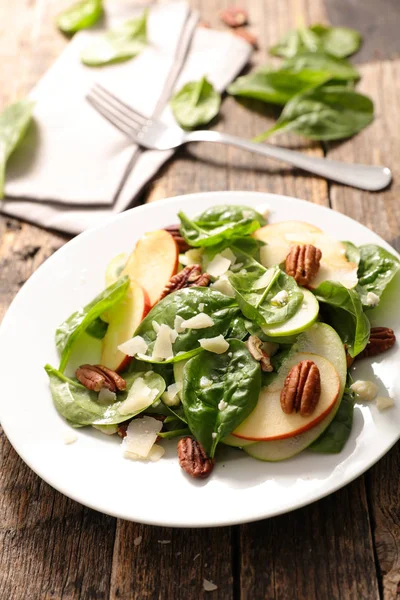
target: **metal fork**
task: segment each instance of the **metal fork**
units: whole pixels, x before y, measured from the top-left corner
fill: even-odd
[[[256,144],[231,135],[210,130],[198,130],[187,132],[176,126],[167,126],[159,120],[146,117],[123,102],[99,84],[95,84],[85,99],[105,118],[136,144],[147,149],[166,150],[173,149],[189,142],[203,141],[226,144],[288,163],[301,169],[347,185],[366,190],[375,191],[385,188],[391,182],[392,176],[390,169],[386,167],[358,164],[350,164],[328,159],[312,157],[295,151],[269,144]]]

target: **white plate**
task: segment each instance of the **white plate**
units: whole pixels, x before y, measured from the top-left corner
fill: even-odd
[[[54,341],[54,331],[61,322],[80,306],[85,304],[104,287],[104,269],[110,258],[122,252],[130,252],[136,241],[145,232],[177,222],[176,213],[182,208],[191,215],[215,204],[236,203],[255,207],[267,203],[271,208],[271,221],[295,219],[313,223],[338,239],[352,241],[357,244],[376,243],[395,253],[386,242],[358,223],[334,211],[306,202],[282,196],[244,192],[218,192],[182,196],[137,208],[118,216],[107,225],[80,235],[60,249],[37,270],[14,299],[0,329],[0,374],[1,380],[0,411],[1,423],[9,440],[24,461],[41,477],[56,489],[75,500],[105,513],[133,521],[166,526],[219,526],[256,520],[296,509],[331,493],[360,475],[380,458],[400,438],[400,380],[398,373],[400,350],[398,346],[374,362],[364,361],[357,368],[357,377],[380,380],[380,395],[389,395],[396,399],[396,406],[380,414],[374,405],[357,405],[351,438],[340,455],[322,455],[305,452],[290,460],[279,463],[260,462],[235,449],[225,448],[211,478],[200,483],[188,479],[178,465],[174,441],[167,443],[166,458],[152,464],[133,462],[122,458],[119,438],[109,438],[90,428],[77,430],[78,441],[71,445],[64,444],[63,435],[68,428],[53,406],[43,365],[48,362],[56,366],[58,362]],[[400,335],[400,315],[395,298],[399,298],[400,284],[398,278],[373,316],[377,324],[391,327]]]

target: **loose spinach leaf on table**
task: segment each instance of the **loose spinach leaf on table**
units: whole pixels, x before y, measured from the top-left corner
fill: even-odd
[[[136,19],[131,19],[100,36],[90,45],[81,52],[81,59],[83,63],[89,66],[100,66],[116,62],[120,62],[132,58],[141,52],[147,46],[147,17],[148,11],[144,11],[143,15]]]
[[[221,101],[221,96],[214,88],[212,84],[204,77],[198,81],[193,81],[186,84],[177,92],[171,97],[170,104],[175,118],[182,127],[186,129],[192,129],[199,126],[208,124],[219,112]]]
[[[307,448],[311,451],[321,453],[340,453],[345,445],[351,433],[354,413],[354,394],[348,387],[346,389],[334,419],[317,440],[316,440]]]
[[[7,160],[22,140],[32,119],[32,113],[34,102],[24,99],[10,105],[0,114],[0,198],[2,198],[4,192],[5,172]]]
[[[302,28],[290,31],[275,45],[270,50],[270,54],[287,58],[290,58],[304,51],[317,52],[323,51],[330,55],[342,58],[349,56],[358,50],[362,41],[362,37],[356,30],[344,27],[332,27],[316,24],[306,28]]]
[[[359,265],[360,259],[360,252],[358,248],[351,242],[345,241],[341,243],[344,245],[346,252],[346,256],[347,260],[356,264],[357,265]]]
[[[251,98],[278,105],[283,105],[297,94],[320,85],[332,78],[332,74],[328,71],[321,71],[305,69],[297,72],[290,70],[282,69],[274,71],[263,68],[244,76],[239,77],[229,86],[227,90],[230,95]]]
[[[181,211],[178,215],[181,221],[180,233],[190,246],[200,247],[213,246],[228,241],[232,244],[234,240],[248,236],[261,226],[265,224],[265,219],[261,214],[254,210],[243,206],[235,206],[223,205],[209,209],[194,219],[190,219]]]
[[[157,394],[152,403],[156,402],[165,389],[165,383],[162,377],[151,371],[133,373],[126,376],[127,388],[125,392],[118,394],[118,401],[106,405],[99,402],[97,393],[89,390],[76,381],[68,378],[63,373],[46,364],[45,369],[49,377],[53,401],[58,412],[74,427],[80,427],[93,424],[100,425],[116,424],[127,420],[146,410],[145,408],[130,414],[120,414],[119,409],[122,403],[126,398],[131,387],[137,378],[142,377],[149,388],[157,390]]]
[[[56,20],[57,27],[66,34],[71,34],[83,29],[91,27],[93,25],[99,20],[103,13],[103,0],[83,0],[72,5],[58,16]]]
[[[148,345],[146,356],[139,355],[138,359],[156,363],[168,364],[189,358],[203,351],[198,339],[214,337],[220,335],[227,337],[228,333],[232,332],[232,326],[237,331],[245,333],[245,328],[240,323],[241,317],[239,308],[235,300],[215,290],[203,287],[191,287],[182,289],[170,294],[155,305],[138,327],[135,334],[143,337]],[[174,354],[172,358],[161,361],[151,358],[156,335],[153,325],[154,321],[159,324],[165,324],[174,329],[175,316],[179,315],[186,320],[200,313],[199,304],[204,304],[203,312],[211,317],[215,323],[211,326],[201,329],[186,329],[178,335],[172,346]]]
[[[355,290],[345,288],[342,284],[330,281],[325,281],[317,287],[314,291],[318,301],[325,304],[325,312],[328,319],[343,341],[347,346],[349,354],[354,357],[360,353],[365,347],[369,340],[370,328],[370,324],[368,319],[364,313],[363,308],[359,294]]]
[[[230,345],[229,351],[219,355],[206,351],[202,354],[191,359],[185,366],[182,393],[182,401],[190,430],[203,447],[208,456],[213,457],[218,443],[235,429],[252,411],[257,403],[261,385],[261,373],[259,364],[253,359],[244,343],[238,340],[229,340]]]
[[[399,259],[381,247],[371,244],[359,246],[360,260],[358,270],[358,276],[359,280],[357,290],[361,298],[363,305],[367,308],[371,308],[367,302],[367,296],[368,292],[372,292],[380,298],[385,289],[394,277],[400,268],[400,263]]]
[[[337,58],[326,54],[322,52],[302,52],[284,61],[282,68],[299,74],[305,70],[320,72],[322,71],[328,74],[333,78],[343,81],[357,81],[360,77],[359,72],[352,66],[350,62],[343,58]]]
[[[236,300],[244,315],[249,319],[261,326],[266,326],[281,323],[286,321],[296,313],[302,302],[303,298],[303,294],[293,278],[287,275],[277,267],[269,268],[270,278],[268,283],[262,286],[257,283],[260,279],[260,273],[262,268],[260,264],[261,269],[250,271],[248,266],[245,270],[246,272],[241,271],[230,275],[229,279],[235,293]],[[288,294],[288,300],[286,304],[281,306],[271,302],[276,295],[284,289]],[[267,273],[266,268],[263,273]]]
[[[256,137],[254,141],[260,142],[274,133],[286,131],[291,131],[310,139],[319,140],[331,140],[348,138],[360,131],[372,122],[374,109],[371,99],[344,86],[329,86],[311,90],[296,96],[286,104],[276,124],[266,132]]]
[[[112,307],[124,297],[129,286],[129,278],[125,276],[107,288],[92,300],[89,304],[75,312],[56,329],[56,343],[57,349],[60,354],[60,363],[59,370],[63,372],[67,364],[72,348],[73,344],[84,331],[102,314]]]

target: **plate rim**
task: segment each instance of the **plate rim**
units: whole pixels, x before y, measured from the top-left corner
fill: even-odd
[[[83,501],[78,495],[65,490],[63,486],[54,484],[42,471],[41,466],[33,465],[24,451],[19,448],[19,444],[12,432],[8,432],[7,421],[4,426],[4,417],[1,413],[2,405],[0,401],[0,424],[8,440],[18,455],[29,468],[44,481],[54,489],[71,499],[91,509],[113,517],[154,526],[183,528],[188,527],[200,528],[228,526],[252,522],[285,514],[312,504],[343,488],[363,474],[380,460],[400,439],[400,429],[396,439],[359,469],[355,474],[335,483],[326,485],[324,489],[314,492],[311,500],[296,501],[292,506],[270,511],[266,514],[254,514],[246,518],[241,517],[236,520],[229,516],[226,520],[207,520],[200,523],[196,521],[174,522],[158,519],[145,519],[121,514],[121,512],[100,508],[87,501]],[[400,261],[400,254],[389,243],[367,227],[348,216],[327,206],[321,205],[292,196],[267,192],[221,190],[221,191],[196,192],[165,198],[156,202],[157,206],[191,201],[195,196],[199,199],[213,197],[216,204],[225,198],[236,198],[244,196],[265,205],[280,199],[287,200],[313,207],[317,212],[328,214],[334,212],[350,223],[355,222],[359,228],[379,239],[379,243],[395,255]],[[125,219],[127,214],[134,212],[138,214],[145,213],[154,203],[149,203],[128,210],[113,216],[104,223],[91,228],[74,237],[59,248],[35,270],[13,298],[0,324],[0,345],[2,337],[2,331],[6,327],[20,296],[29,292],[31,282],[39,271],[52,265],[66,249],[79,244],[81,239],[93,236],[98,232],[121,220]]]

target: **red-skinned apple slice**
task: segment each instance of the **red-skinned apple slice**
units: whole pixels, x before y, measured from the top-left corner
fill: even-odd
[[[314,427],[328,415],[335,405],[340,393],[340,379],[337,371],[331,362],[321,356],[310,353],[296,353],[285,365],[284,371],[266,390],[262,390],[256,407],[246,420],[232,433],[236,437],[256,441],[263,441],[280,440],[296,436]],[[304,360],[312,360],[317,366],[320,372],[321,384],[321,392],[319,401],[312,415],[306,418],[295,412],[288,415],[283,412],[280,403],[280,395],[284,382],[285,375],[291,367]]]
[[[316,288],[321,283],[328,280],[340,282],[349,289],[354,288],[357,284],[357,264],[347,261],[345,246],[339,241],[325,234],[317,227],[308,223],[293,221],[286,221],[268,225],[261,228],[252,235],[267,244],[261,248],[260,255],[262,264],[267,268],[284,262],[293,244],[311,244],[320,249],[322,253],[321,265],[318,274],[310,284],[310,288]]]
[[[129,288],[125,297],[122,301],[107,313],[109,324],[102,346],[101,364],[115,371],[122,371],[130,362],[132,358],[118,350],[118,346],[132,337],[139,324],[150,310],[151,306],[147,292],[135,281],[131,279]]]
[[[121,274],[122,275],[128,275],[137,282],[147,293],[151,306],[157,303],[166,285],[172,276],[177,272],[179,255],[178,247],[174,239],[169,233],[164,230],[157,230],[145,234],[138,242],[135,248],[129,258]]]

